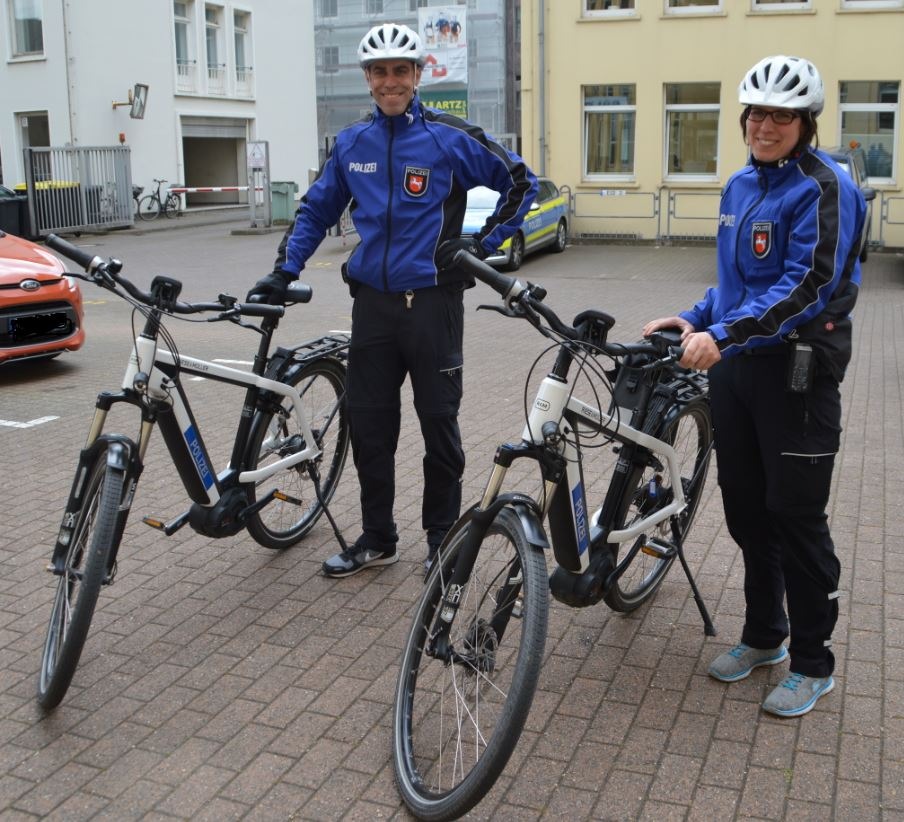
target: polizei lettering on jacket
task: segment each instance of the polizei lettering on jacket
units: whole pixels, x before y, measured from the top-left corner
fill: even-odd
[[[375,162],[362,163],[358,162],[349,162],[349,166],[348,168],[349,172],[370,173],[375,173],[377,170],[377,163]]]

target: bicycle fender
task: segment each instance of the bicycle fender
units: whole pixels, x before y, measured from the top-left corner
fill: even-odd
[[[515,513],[519,520],[530,545],[544,551],[550,549],[549,541],[535,506],[520,498],[516,498],[508,501],[507,507]]]
[[[127,491],[123,506],[127,510],[130,505],[134,485],[143,468],[136,443],[126,436],[117,434],[104,434],[80,452],[77,468],[59,532],[53,551],[51,563],[57,573],[62,573],[62,564],[67,553],[76,517],[82,505],[87,475],[90,467],[103,450],[107,451],[106,464],[116,470],[123,472],[132,478],[132,487]]]
[[[469,526],[473,521],[483,534],[503,508],[509,508],[518,518],[529,544],[542,550],[547,550],[550,546],[536,503],[533,499],[523,494],[515,492],[500,495],[485,509],[480,509],[476,503],[468,508],[450,530],[449,535]]]

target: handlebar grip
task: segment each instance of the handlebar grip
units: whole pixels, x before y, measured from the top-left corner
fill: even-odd
[[[503,297],[507,302],[518,294],[523,288],[517,279],[501,273],[476,257],[461,249],[453,257],[454,266],[461,268],[489,286]]]
[[[45,244],[53,250],[61,254],[74,262],[81,267],[87,272],[92,272],[102,263],[102,259],[97,256],[86,252],[58,236],[51,233],[45,239]]]
[[[242,315],[246,316],[269,317],[283,317],[285,313],[285,308],[281,305],[273,305],[266,303],[242,303],[237,305],[237,307]]]

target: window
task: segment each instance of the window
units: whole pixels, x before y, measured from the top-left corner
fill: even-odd
[[[237,92],[241,94],[250,93],[253,70],[251,55],[251,44],[250,35],[251,13],[235,11],[233,19],[236,85]]]
[[[9,8],[11,17],[13,56],[39,55],[43,53],[43,25],[42,0],[11,0]]]
[[[683,14],[693,14],[721,12],[722,8],[722,0],[666,0],[666,13],[674,15]]]
[[[319,56],[319,64],[322,72],[337,72],[339,69],[339,50],[338,46],[325,46],[318,48]]]
[[[618,85],[592,85],[583,87],[584,133],[584,176],[591,179],[603,175],[617,175],[623,178],[633,177],[636,112],[636,90],[634,84]]]
[[[365,4],[364,13],[367,15],[382,15],[384,12],[384,5],[383,0],[365,0]]]
[[[841,4],[843,9],[854,9],[858,10],[867,9],[875,9],[904,8],[904,0],[842,0]]]
[[[320,17],[327,18],[338,17],[338,0],[319,0],[318,6]]]
[[[427,7],[428,3],[428,0],[409,0],[409,11],[413,12],[422,7]]]
[[[584,0],[583,5],[583,17],[623,16],[627,13],[633,13],[635,9],[635,0]]]
[[[867,168],[871,182],[884,181],[889,182],[893,180],[896,166],[895,147],[898,141],[900,86],[899,81],[842,81],[840,85],[841,141],[843,145],[856,140],[867,153]]]
[[[222,11],[221,7],[207,5],[205,9],[205,36],[208,82],[208,91],[215,93],[223,93],[225,89],[225,64],[221,58],[222,49],[221,36],[221,17]]]
[[[192,27],[193,10],[190,2],[178,2],[173,2],[175,47],[177,76],[177,88],[181,91],[196,91],[196,62],[193,57],[192,46],[193,42]]]
[[[667,176],[684,175],[704,175],[715,178],[717,171],[717,159],[720,87],[718,82],[706,83],[665,84],[666,147],[667,151],[665,166]]]
[[[803,10],[812,8],[812,0],[752,0],[751,5],[753,11],[788,10]]]

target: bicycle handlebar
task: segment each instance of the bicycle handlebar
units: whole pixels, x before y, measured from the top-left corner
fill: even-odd
[[[538,314],[549,323],[550,328],[562,337],[575,342],[589,342],[590,326],[583,322],[577,328],[562,321],[553,309],[543,303],[546,292],[542,287],[530,284],[525,286],[516,278],[503,274],[476,257],[461,249],[453,257],[453,264],[489,286],[503,297],[506,308],[511,312],[516,304],[524,309],[521,315],[530,320],[533,313]],[[603,353],[613,356],[623,356],[633,354],[653,355],[662,358],[652,365],[667,365],[679,362],[684,352],[677,338],[665,329],[652,334],[648,341],[633,343],[612,343],[604,341],[594,341],[594,347]],[[611,324],[615,321],[606,314],[595,312]]]
[[[44,239],[47,246],[82,267],[94,283],[112,290],[118,285],[138,302],[175,314],[191,314],[218,311],[230,316],[241,315],[255,317],[283,317],[285,312],[285,306],[260,303],[240,303],[225,295],[220,295],[217,302],[188,303],[172,299],[164,299],[160,291],[156,294],[142,290],[120,273],[122,265],[120,261],[114,258],[105,259],[91,254],[54,234],[50,234]],[[312,292],[309,285],[301,288],[296,287],[295,302],[309,302]],[[177,281],[169,280],[168,282],[182,287]]]

